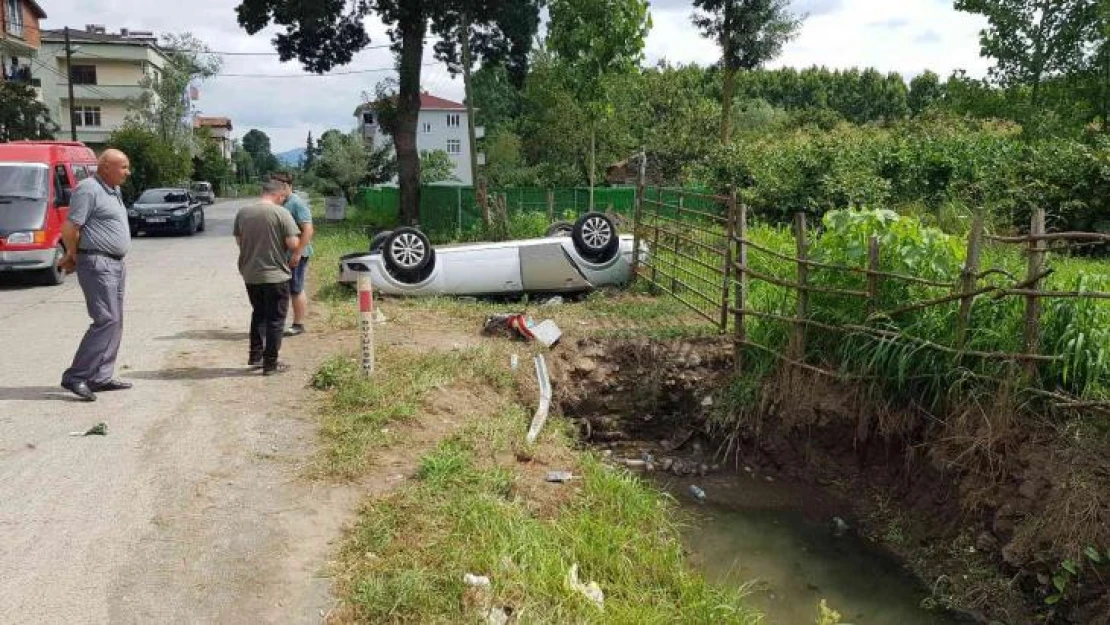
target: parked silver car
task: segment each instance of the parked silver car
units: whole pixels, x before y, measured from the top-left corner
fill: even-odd
[[[339,282],[354,285],[360,272],[369,272],[375,290],[383,294],[419,296],[434,295],[465,295],[474,296],[531,293],[572,293],[588,291],[600,286],[624,284],[631,279],[634,241],[632,235],[619,235],[612,220],[602,213],[588,213],[572,224],[557,224],[550,229],[546,238],[487,243],[433,246],[421,231],[408,227],[377,234],[371,243],[370,252],[351,253],[341,258],[339,265]],[[641,243],[641,259],[647,259],[648,249]]]
[[[199,181],[201,182],[193,182],[190,187],[190,189],[195,197],[202,202],[210,205],[214,204],[216,198],[213,187],[209,182]]]

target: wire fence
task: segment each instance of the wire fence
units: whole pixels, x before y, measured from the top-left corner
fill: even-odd
[[[882,270],[879,238],[869,238],[866,263],[861,266],[836,265],[811,258],[812,231],[803,212],[795,215],[792,250],[776,249],[749,236],[747,208],[734,197],[696,194],[687,191],[639,187],[636,199],[634,230],[637,245],[646,244],[647,254],[634,258],[636,276],[655,290],[669,295],[734,339],[736,371],[745,371],[745,356],[757,352],[792,366],[834,378],[869,378],[839,366],[827,353],[837,342],[891,346],[912,354],[934,353],[946,361],[923,359],[939,367],[950,367],[970,359],[1006,364],[1015,377],[998,383],[1020,383],[1025,391],[1051,400],[1054,408],[1110,410],[1110,401],[1081,401],[1073,395],[1039,383],[1043,369],[1075,356],[1048,351],[1042,343],[1045,300],[1110,300],[1110,293],[1093,290],[1046,290],[1043,283],[1053,270],[1047,266],[1048,241],[1068,245],[1110,241],[1110,236],[1096,233],[1045,233],[1045,211],[1034,210],[1028,235],[1016,237],[988,237],[981,216],[976,218],[967,241],[966,259],[959,275],[936,279]],[[974,333],[986,330],[972,325],[975,305],[1016,299],[1021,307],[1021,350],[978,349]],[[987,240],[997,245],[1020,245],[1028,261],[1024,276],[1015,276],[999,266],[984,270],[980,265]],[[899,326],[899,319],[916,312],[944,308],[950,335],[920,336],[913,334],[913,323]],[[812,333],[822,331],[826,340],[814,354]],[[834,309],[850,313],[832,318],[818,313]],[[812,307],[814,298],[824,298],[821,312]],[[752,336],[752,327],[760,328],[759,336]],[[761,297],[752,298],[753,288]]]
[[[471,186],[450,186],[430,185],[421,187],[420,208],[420,228],[437,242],[452,239],[465,239],[467,234],[480,230],[486,225],[477,189]],[[589,188],[494,188],[486,190],[488,197],[503,204],[508,217],[532,216],[548,223],[565,220],[570,221],[589,210],[590,192]],[[385,228],[396,226],[400,199],[399,189],[395,187],[373,187],[360,190],[355,204],[364,219],[374,226]],[[594,188],[594,206],[596,210],[631,216],[635,202],[635,189],[622,187]]]

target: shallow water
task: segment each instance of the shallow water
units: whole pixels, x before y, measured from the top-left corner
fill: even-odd
[[[812,489],[777,483],[752,475],[692,479],[663,478],[659,480],[695,518],[683,534],[693,562],[714,584],[748,586],[751,604],[765,613],[767,625],[809,625],[815,623],[820,600],[840,613],[843,622],[855,625],[955,625],[966,622],[946,613],[921,608],[929,593],[891,557],[854,534],[851,528],[837,537],[832,519],[840,505]],[[697,504],[686,488],[695,483],[707,493],[705,504]]]

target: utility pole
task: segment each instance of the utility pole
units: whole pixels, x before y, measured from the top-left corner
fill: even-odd
[[[479,185],[476,138],[476,124],[471,83],[472,58],[469,38],[470,32],[469,16],[464,14],[460,31],[465,98],[467,112],[468,128],[469,157],[472,176],[472,184],[476,190]],[[483,218],[485,225],[490,225],[490,213],[484,209]]]
[[[64,30],[64,36],[66,56],[67,74],[67,82],[69,109],[69,118],[71,129],[71,140],[77,142],[76,117],[73,84],[72,59],[72,51],[70,39],[70,31],[67,25]]]

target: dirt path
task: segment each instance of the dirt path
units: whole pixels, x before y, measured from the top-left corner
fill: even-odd
[[[307,481],[302,472],[316,445],[315,399],[304,386],[316,363],[340,346],[312,334],[288,340],[284,355],[297,368],[285,377],[265,378],[245,368],[247,305],[235,266],[229,222],[239,204],[229,203],[209,208],[209,232],[194,238],[140,238],[131,257],[121,376],[137,383],[132,391],[104,395],[94,404],[75,403],[56,386],[87,321],[75,279],[56,289],[0,286],[0,345],[4,346],[0,395],[0,623],[262,622],[319,623],[333,605],[326,563],[364,488]],[[102,421],[109,425],[109,436],[77,438],[66,435]]]

